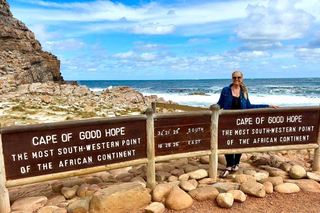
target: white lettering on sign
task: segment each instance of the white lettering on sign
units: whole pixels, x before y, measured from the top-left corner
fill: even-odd
[[[237,119],[236,120],[236,125],[252,125],[253,124],[252,119],[253,118],[239,118]]]
[[[170,143],[166,143],[158,144],[158,148],[160,149],[164,148],[168,148],[179,147],[180,142],[168,142]]]
[[[105,137],[110,137],[122,135],[125,135],[125,127],[120,127],[122,128],[115,128],[105,129]]]
[[[235,142],[234,141],[232,138],[231,140],[227,140],[227,145],[231,145]]]
[[[43,150],[37,151],[33,151],[32,153],[32,157],[33,159],[38,158],[49,157],[53,156],[54,152],[53,154],[54,149],[49,149],[51,150],[47,150],[41,151]]]
[[[79,133],[79,139],[81,140],[85,140],[96,139],[101,138],[101,131],[99,130],[93,130],[89,131],[84,131]]]
[[[267,134],[276,134],[280,133],[278,134],[285,133],[292,133],[297,132],[297,128],[295,127],[276,127],[272,128],[261,128],[251,129],[251,133],[252,135]]]
[[[261,138],[254,138],[253,142],[254,144],[257,143],[276,143],[277,141],[277,137],[265,137]]]
[[[249,130],[251,129],[242,129],[238,130],[235,130],[234,133],[236,135],[248,135],[249,134]]]
[[[63,167],[79,165],[91,163],[93,162],[92,157],[93,156],[88,156],[86,157],[81,157],[72,159],[68,159],[62,160],[59,162],[59,167]]]
[[[25,168],[24,166],[20,167],[20,170],[21,174],[29,173],[31,168],[31,165],[27,165]]]
[[[301,135],[297,136],[286,136],[280,137],[280,141],[281,143],[288,142],[297,142],[308,141],[309,139],[309,135]]]
[[[54,135],[50,135],[42,136],[38,137],[36,136],[32,138],[32,144],[35,146],[41,145],[45,145],[51,143],[58,143],[57,138],[57,134],[52,134]]]
[[[104,161],[116,159],[120,158],[124,158],[128,157],[135,156],[136,153],[134,152],[137,150],[132,149],[134,150],[129,150],[118,152],[109,153],[105,154],[98,155],[97,158],[98,161]]]
[[[44,170],[49,170],[53,169],[52,162],[47,162],[49,163],[45,163],[37,164],[38,168],[39,171]]]
[[[228,136],[228,135],[232,136],[233,134],[233,130],[222,130],[222,135],[224,135]]]
[[[302,122],[302,115],[295,115],[291,116],[287,116],[287,123],[288,123]]]
[[[72,137],[72,133],[63,133],[61,136],[61,141],[64,142],[69,142],[70,141]]]
[[[200,144],[201,140],[189,140],[188,143],[188,145],[195,145]]]
[[[255,121],[257,125],[258,124],[263,124],[264,120],[265,122],[265,117],[256,117]]]
[[[57,150],[57,154],[59,155],[63,155],[76,153],[83,152],[85,148],[84,146],[69,146],[71,147],[58,148]]]
[[[271,124],[275,124],[284,123],[285,119],[284,120],[284,116],[269,116],[268,119],[268,123]]]
[[[13,161],[15,161],[28,160],[28,153],[27,152],[23,152],[25,153],[13,154],[11,155],[13,159]]]
[[[178,129],[170,129],[164,130],[166,129],[160,130],[157,131],[157,136],[164,136],[173,134],[174,135],[179,134],[180,128],[176,128]]]
[[[249,140],[251,139],[248,138],[246,139],[239,139],[240,144],[249,144]]]
[[[140,138],[135,138],[137,139],[130,139],[122,140],[122,146],[127,146],[140,144]]]
[[[309,132],[314,130],[314,126],[299,126],[298,128],[299,132]]]
[[[196,127],[194,128],[188,128],[188,132],[185,134],[188,134],[200,132],[204,132],[204,128],[202,127]]]

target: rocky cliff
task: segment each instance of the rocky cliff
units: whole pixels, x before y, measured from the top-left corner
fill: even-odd
[[[35,39],[35,35],[26,27],[24,23],[14,18],[10,11],[9,4],[4,0],[0,0],[0,75],[0,88],[11,88],[17,85],[26,83],[45,82],[51,81],[60,82],[64,82],[60,72],[60,62],[57,57],[48,52],[42,50],[40,42]]]

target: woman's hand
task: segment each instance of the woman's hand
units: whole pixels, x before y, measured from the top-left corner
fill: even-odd
[[[274,109],[279,108],[281,108],[279,106],[275,105],[269,105],[269,108],[276,108]]]

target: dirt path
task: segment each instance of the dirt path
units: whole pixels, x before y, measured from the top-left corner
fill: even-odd
[[[211,201],[199,202],[195,202],[193,206],[187,210],[181,211],[174,211],[166,209],[165,213],[228,213],[232,212],[253,213],[316,213],[320,213],[320,193],[308,192],[301,191],[301,192],[293,194],[284,194],[275,192],[272,194],[267,194],[265,198],[258,198],[250,196],[247,196],[247,200],[243,203],[234,203],[231,209],[224,209],[219,207],[215,202]]]

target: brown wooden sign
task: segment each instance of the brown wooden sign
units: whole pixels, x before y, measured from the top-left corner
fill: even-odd
[[[260,112],[247,114],[243,113],[235,114],[223,114],[219,116],[218,133],[218,149],[225,149],[244,148],[255,147],[270,146],[291,145],[300,144],[317,143],[317,139],[319,123],[319,110],[312,111],[290,110],[288,112],[281,110],[275,110],[268,113],[262,113]]]
[[[2,139],[7,180],[11,180],[42,175],[81,169],[143,158],[146,158],[146,120],[133,120],[116,119],[111,122],[107,119],[103,120],[95,119],[78,122],[66,122],[38,125],[30,125],[25,128],[24,126],[11,128],[9,127],[2,129]]]
[[[201,116],[180,117],[174,118],[156,118],[154,122],[155,130],[154,129],[155,141],[155,155],[158,156],[196,151],[205,150],[210,150],[211,124],[211,115],[203,115]]]

